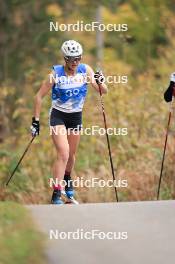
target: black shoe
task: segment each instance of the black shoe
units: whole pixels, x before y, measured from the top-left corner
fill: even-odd
[[[54,190],[52,196],[51,203],[53,204],[57,204],[61,205],[64,204],[64,203],[61,198],[61,190]]]

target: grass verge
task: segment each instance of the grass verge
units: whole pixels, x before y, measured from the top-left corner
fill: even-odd
[[[26,208],[25,208],[19,204],[12,202],[0,202],[0,247],[1,251],[0,258],[0,263],[7,264],[12,264],[10,263],[17,264],[29,264],[33,263],[42,264],[46,263],[44,259],[44,244],[43,246],[44,237],[41,233],[37,231],[33,224],[32,220],[29,213]]]

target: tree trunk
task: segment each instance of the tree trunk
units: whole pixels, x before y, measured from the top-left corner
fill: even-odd
[[[97,52],[96,50],[97,60],[97,65],[101,65],[101,64],[103,60],[103,55],[104,41],[103,32],[98,30],[96,30],[96,46]],[[96,21],[100,22],[98,23],[103,23],[102,18],[102,6],[99,5],[96,10]]]

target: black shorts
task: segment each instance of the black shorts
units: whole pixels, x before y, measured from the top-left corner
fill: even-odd
[[[82,126],[82,112],[80,112],[68,113],[60,111],[54,108],[52,108],[50,115],[50,126],[65,125],[66,129],[74,129],[81,130]]]

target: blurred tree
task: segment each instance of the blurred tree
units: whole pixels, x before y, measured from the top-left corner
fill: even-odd
[[[103,53],[104,43],[104,39],[103,32],[98,30],[96,32],[96,41],[97,57],[97,64],[101,64],[101,63],[103,59]],[[102,6],[99,5],[96,9],[96,21],[100,22],[98,23],[103,23],[102,16]]]

